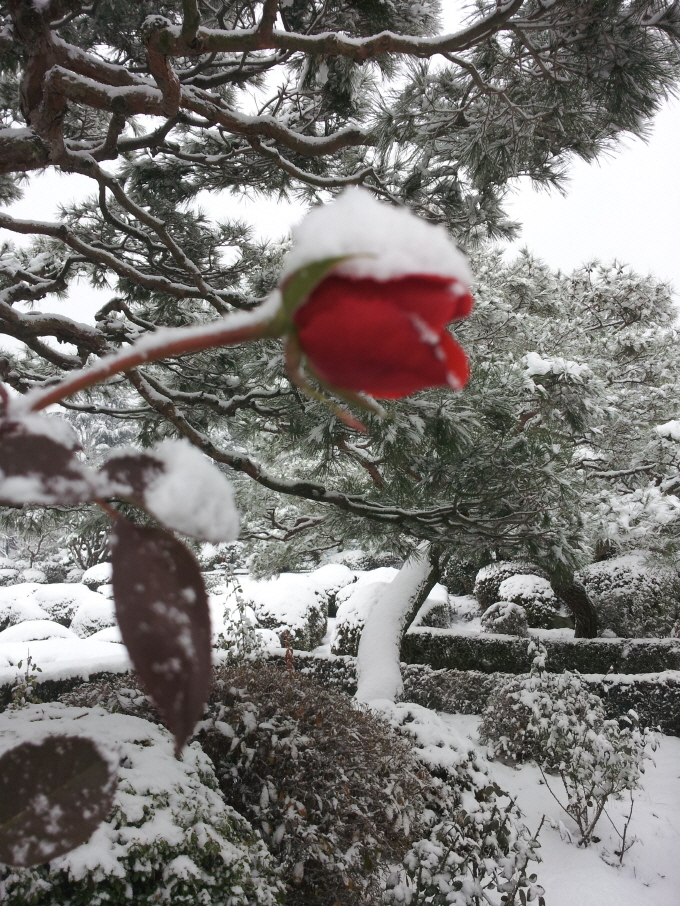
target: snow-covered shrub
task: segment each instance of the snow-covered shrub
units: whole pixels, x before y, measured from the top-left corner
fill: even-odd
[[[19,570],[14,568],[9,568],[0,568],[0,587],[11,585],[18,581],[19,575]]]
[[[481,619],[482,629],[486,632],[520,636],[524,637],[528,636],[528,626],[526,610],[520,605],[511,601],[499,601],[486,610]]]
[[[609,630],[623,638],[666,637],[671,635],[674,625],[680,618],[680,592],[677,575],[670,569],[654,563],[646,551],[636,551],[622,556],[592,564],[581,571],[578,576],[584,584],[597,612],[600,630]]]
[[[80,583],[85,571],[78,567],[72,567],[67,571],[66,576],[64,581],[68,583]]]
[[[28,583],[47,584],[47,576],[43,570],[35,568],[27,568],[22,571],[20,578],[22,583]]]
[[[441,584],[437,584],[432,590],[426,601],[424,602],[414,620],[412,625],[435,628],[449,628],[452,621],[452,612],[447,588]]]
[[[337,594],[344,588],[355,582],[356,578],[356,573],[344,564],[338,563],[328,563],[308,574],[309,579],[313,581],[318,593],[325,601],[328,616],[336,617],[337,612]]]
[[[532,574],[516,575],[503,580],[499,588],[499,600],[510,601],[520,606],[525,610],[528,626],[534,628],[551,628],[554,620],[559,614],[559,602],[548,580]]]
[[[47,582],[51,584],[56,583],[65,583],[69,571],[69,567],[63,563],[52,561],[45,561],[40,564],[40,568],[45,575]]]
[[[119,783],[112,812],[84,845],[40,867],[21,869],[0,866],[0,884],[3,906],[149,906],[156,904],[215,906],[271,906],[282,901],[280,882],[276,880],[268,852],[249,824],[221,799],[210,762],[196,743],[184,749],[181,761],[174,759],[172,737],[162,728],[134,717],[53,704],[4,713],[0,718],[0,749],[37,736],[49,725],[49,731],[91,736],[120,754]]]
[[[409,703],[390,705],[386,713],[392,725],[411,740],[416,756],[426,768],[430,778],[424,789],[426,809],[423,815],[425,834],[415,842],[400,865],[392,865],[383,901],[393,906],[428,904],[435,906],[500,906],[504,903],[516,903],[537,900],[542,905],[543,889],[528,872],[529,861],[538,861],[538,841],[521,822],[521,813],[512,799],[495,784],[475,752],[434,711]]]
[[[453,595],[450,597],[451,617],[451,622],[469,622],[479,617],[479,608],[477,600],[471,595],[467,595],[459,596]]]
[[[70,626],[79,610],[91,607],[96,608],[101,602],[101,596],[82,585],[70,583],[56,583],[47,585],[37,585],[26,589],[25,594],[30,596],[31,600],[40,606],[49,614],[51,619],[65,626]],[[14,589],[22,587],[16,585]]]
[[[473,593],[479,604],[482,611],[503,598],[499,593],[501,583],[512,576],[523,575],[535,575],[547,579],[547,575],[537,565],[525,560],[515,560],[511,561],[502,561],[494,562],[480,569],[475,580]]]
[[[118,713],[161,724],[161,717],[140,686],[137,678],[132,675],[124,674],[81,684],[74,689],[59,696],[59,702],[72,707],[83,708],[91,708],[100,707],[110,713]]]
[[[515,760],[533,758],[539,766],[544,780],[562,808],[577,824],[583,845],[589,845],[595,827],[602,815],[609,799],[640,788],[647,746],[657,747],[654,733],[639,729],[637,715],[632,711],[620,720],[608,720],[601,699],[589,691],[579,675],[568,671],[554,675],[544,670],[544,651],[535,658],[531,674],[514,678],[492,694],[483,715],[479,730],[480,740],[489,744],[494,755]],[[562,802],[551,776],[558,776],[563,790]]]
[[[260,624],[265,628],[275,630],[283,643],[283,633],[288,633],[292,647],[301,650],[312,650],[320,644],[326,632],[327,624],[326,600],[308,574],[283,573],[269,580],[254,580],[243,577],[240,581],[240,587],[244,602],[252,607]]]
[[[69,627],[80,637],[85,638],[104,628],[116,625],[115,609],[113,600],[105,597],[94,592],[90,592],[90,598],[79,606],[75,613]]]
[[[270,665],[244,666],[218,670],[216,685],[198,740],[213,761],[224,799],[252,822],[281,866],[286,885],[286,906],[378,903],[379,880],[386,863],[401,859],[416,832],[423,807],[420,772],[409,745],[372,713],[358,709],[348,697],[327,690],[300,674]]]
[[[112,570],[111,562],[103,562],[87,569],[81,576],[80,581],[94,592],[98,586],[111,582]]]
[[[263,653],[263,642],[261,634],[270,631],[259,628],[256,616],[252,608],[245,604],[239,590],[232,585],[229,589],[230,594],[209,596],[214,647],[226,652],[228,661],[238,661],[248,658],[256,658]],[[276,645],[280,644],[277,637]]]
[[[50,639],[73,639],[78,638],[74,632],[61,624],[51,620],[29,620],[8,627],[0,632],[0,643],[13,642],[26,642]]]
[[[442,584],[446,586],[450,594],[460,596],[472,595],[474,589],[475,579],[479,568],[477,564],[470,560],[458,557],[453,555],[445,564],[442,570],[440,578]]]
[[[0,632],[10,626],[28,620],[50,620],[50,614],[33,600],[33,590],[41,586],[32,583],[0,588]]]

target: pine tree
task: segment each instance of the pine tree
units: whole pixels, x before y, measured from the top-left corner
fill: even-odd
[[[27,247],[5,242],[0,259],[0,329],[25,349],[0,359],[0,378],[21,394],[163,327],[203,323],[236,310],[250,310],[276,285],[283,249],[254,239],[233,201],[222,224],[209,222],[194,202],[201,191],[325,201],[347,185],[362,184],[388,203],[408,205],[428,220],[442,222],[469,251],[515,230],[502,209],[507,180],[524,173],[540,184],[559,184],[572,155],[591,160],[626,134],[640,134],[677,81],[680,17],[675,3],[604,0],[477,2],[468,26],[441,37],[437,2],[329,2],[166,3],[107,0],[89,5],[72,0],[10,0],[2,6],[0,189],[5,204],[19,197],[22,181],[47,167],[92,180],[92,197],[64,209],[59,222],[21,221],[0,212],[0,227],[34,239]],[[251,535],[282,537],[307,547],[313,529],[318,549],[369,536],[403,556],[424,540],[472,560],[525,552],[549,564],[558,582],[567,583],[593,539],[583,500],[594,501],[593,482],[627,480],[632,494],[662,464],[664,482],[676,475],[674,449],[657,434],[646,447],[626,442],[626,427],[639,412],[638,396],[615,389],[634,386],[648,365],[638,328],[657,310],[659,292],[642,282],[624,288],[622,275],[558,277],[525,260],[514,272],[486,254],[478,259],[479,314],[459,331],[476,365],[470,390],[457,396],[435,390],[390,406],[390,419],[371,419],[369,436],[360,437],[290,385],[277,340],[211,351],[146,366],[64,403],[69,408],[131,424],[142,446],[166,436],[182,435],[239,477]],[[33,308],[65,295],[78,277],[112,294],[90,325]],[[653,369],[654,417],[664,418],[674,367]],[[579,331],[563,306],[582,304]],[[579,368],[553,368],[555,357],[578,363]],[[625,326],[613,335],[604,328],[611,317]],[[585,449],[580,469],[574,461],[574,448]],[[603,413],[617,407],[602,435]],[[629,350],[628,328],[640,354]]]

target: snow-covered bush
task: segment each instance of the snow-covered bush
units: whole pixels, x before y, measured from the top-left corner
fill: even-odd
[[[547,575],[537,565],[525,560],[514,560],[512,561],[502,561],[494,562],[480,569],[475,580],[473,593],[477,600],[482,611],[501,599],[500,586],[503,581],[516,575],[535,575],[547,579]]]
[[[390,706],[386,713],[392,725],[411,740],[416,756],[426,768],[430,778],[425,787],[424,835],[415,842],[400,865],[393,865],[388,876],[384,901],[392,906],[427,904],[435,906],[498,906],[520,902],[537,900],[542,905],[543,889],[528,872],[529,861],[537,861],[538,839],[521,823],[521,814],[514,801],[495,784],[475,752],[435,712],[417,705],[403,703]]]
[[[47,582],[51,584],[56,583],[64,583],[69,572],[69,567],[64,563],[52,561],[45,561],[40,564],[40,568],[45,575]]]
[[[440,576],[441,581],[452,595],[463,596],[472,595],[474,589],[475,579],[478,572],[478,565],[470,560],[454,555],[445,563]]]
[[[378,903],[380,877],[386,863],[401,859],[416,833],[424,804],[421,792],[420,769],[408,744],[372,713],[358,709],[349,698],[325,689],[298,673],[268,665],[218,669],[216,686],[198,739],[212,760],[224,798],[260,830],[268,847],[280,864],[286,884],[286,906]]]
[[[520,605],[511,601],[499,601],[486,610],[481,619],[482,629],[486,632],[520,636],[524,637],[528,636],[528,626],[526,610]]]
[[[283,573],[269,580],[254,580],[243,577],[240,581],[240,587],[244,602],[252,607],[260,624],[265,628],[275,630],[283,643],[283,633],[288,633],[292,647],[301,650],[311,650],[319,645],[326,632],[327,624],[326,598],[319,590],[308,574]]]
[[[357,577],[355,572],[347,566],[341,563],[329,563],[309,573],[309,578],[313,581],[318,593],[325,601],[328,616],[336,617],[337,612],[337,596],[340,591],[355,582]]]
[[[674,625],[680,618],[680,590],[677,575],[671,569],[654,563],[649,553],[644,551],[636,551],[622,556],[592,564],[581,571],[579,577],[584,584],[597,612],[600,630],[609,630],[623,638],[666,637],[671,635]]]
[[[80,581],[89,588],[94,591],[101,585],[106,584],[111,582],[112,570],[111,562],[103,562],[89,568],[81,576]]]
[[[55,583],[48,585],[39,585],[26,590],[26,594],[49,614],[51,619],[65,626],[71,626],[76,615],[81,609],[96,608],[101,604],[102,596],[79,584],[67,583]],[[15,589],[21,587],[15,585]]]
[[[441,584],[437,583],[420,609],[413,622],[414,626],[437,628],[449,628],[452,621],[452,611],[447,588]]]
[[[451,622],[470,622],[479,617],[479,608],[477,600],[471,595],[451,596],[450,600],[451,614]]]
[[[13,642],[26,642],[50,639],[73,639],[78,638],[74,632],[61,624],[51,620],[29,620],[8,627],[0,632],[0,643]]]
[[[19,574],[19,570],[11,567],[2,567],[0,570],[0,587],[11,585],[18,581]]]
[[[639,729],[637,715],[632,711],[619,721],[607,719],[601,698],[589,692],[579,675],[568,671],[554,675],[544,670],[544,650],[535,660],[530,674],[514,678],[492,694],[484,711],[479,731],[481,742],[488,743],[495,756],[518,760],[533,758],[539,766],[544,780],[562,808],[577,824],[583,845],[589,845],[595,827],[605,810],[608,800],[639,788],[648,746],[657,747],[654,733]],[[563,790],[562,802],[551,778],[558,776]]]
[[[87,735],[120,754],[119,781],[112,812],[85,844],[39,867],[22,869],[0,865],[0,888],[3,906],[135,906],[158,904],[217,906],[271,906],[282,901],[282,892],[266,849],[247,821],[222,801],[210,762],[196,743],[184,749],[181,761],[174,758],[172,737],[162,728],[131,716],[54,704],[28,707],[0,716],[0,750],[46,732]]]
[[[35,568],[28,568],[23,570],[20,577],[22,582],[28,583],[47,584],[47,576],[43,570]]]
[[[80,637],[85,638],[104,628],[116,625],[115,608],[113,600],[105,597],[94,592],[90,592],[90,598],[79,606],[75,613],[69,627]]]
[[[101,708],[110,713],[118,713],[138,718],[162,725],[162,719],[135,677],[127,674],[89,682],[84,682],[71,691],[61,694],[58,701],[65,705],[78,708]]]
[[[502,581],[499,588],[499,600],[510,601],[524,609],[528,625],[533,628],[552,628],[555,617],[559,615],[559,603],[549,581],[539,576],[530,574],[512,576]]]
[[[214,646],[225,652],[229,661],[236,661],[259,656],[264,648],[262,635],[271,631],[259,628],[257,619],[253,609],[244,602],[238,586],[230,584],[227,595],[210,595],[209,599]],[[275,644],[280,645],[278,637]]]
[[[33,590],[41,586],[32,583],[0,588],[0,632],[10,626],[28,620],[50,620],[50,615],[46,610],[33,600]]]

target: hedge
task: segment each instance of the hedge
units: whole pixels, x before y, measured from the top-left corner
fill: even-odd
[[[401,659],[407,663],[426,664],[435,669],[447,668],[456,670],[514,674],[529,672],[534,655],[528,651],[531,640],[540,640],[547,650],[546,667],[549,672],[576,671],[586,674],[641,674],[680,670],[680,639],[553,639],[542,634],[525,638],[492,634],[465,634],[448,630],[416,627],[407,633],[402,642]]]
[[[635,710],[644,726],[659,727],[666,734],[680,737],[680,671],[661,671],[641,675],[584,675],[583,679],[592,691],[602,698],[608,718],[615,718],[628,712],[631,708]],[[515,674],[505,672],[487,672],[447,669],[436,669],[424,664],[402,664],[402,674],[404,685],[403,700],[448,713],[481,714],[493,690]],[[295,668],[324,684],[353,696],[357,688],[355,659],[350,657],[320,657],[305,653],[295,653]],[[273,659],[281,668],[286,669],[284,656],[272,655]]]
[[[680,737],[680,671],[662,670],[639,674],[586,674],[583,678],[594,693],[602,696],[608,717],[617,717],[632,708],[637,712],[643,725],[660,727],[663,732]],[[436,669],[426,664],[402,663],[402,673],[404,684],[403,700],[448,713],[481,714],[491,692],[517,672],[499,671],[493,672],[444,668]],[[353,696],[357,690],[356,663],[353,657],[316,656],[306,652],[294,652],[294,668],[326,687]],[[36,693],[44,701],[52,701],[86,681],[79,676],[66,679],[50,680],[37,684]],[[11,702],[11,685],[0,686],[0,712]],[[270,655],[270,660],[282,669],[286,669],[284,652]],[[90,676],[88,683],[120,675],[103,673]]]

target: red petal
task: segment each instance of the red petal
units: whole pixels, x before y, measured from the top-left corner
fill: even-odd
[[[319,309],[331,303],[337,296],[359,298],[367,305],[382,301],[400,311],[417,315],[431,328],[438,332],[453,320],[465,317],[470,313],[473,303],[472,297],[462,283],[448,278],[431,275],[415,275],[387,281],[378,281],[370,279],[352,279],[344,276],[330,275],[314,291],[307,302],[297,311],[294,320],[299,325],[307,321]]]
[[[295,313],[294,320],[298,328],[298,340],[312,367],[319,377],[338,388],[365,392],[381,398],[398,398],[428,387],[449,385],[453,377],[462,385],[467,377],[467,362],[461,349],[444,330],[433,330],[419,307],[415,313],[422,320],[420,327],[406,308],[394,304],[394,297],[383,292],[391,284],[378,284],[374,281],[356,281],[343,278],[327,278],[314,292],[309,301]],[[433,334],[432,338],[422,336],[429,329]],[[376,293],[375,286],[382,286]]]
[[[444,332],[441,339],[441,347],[446,358],[448,377],[448,384],[455,389],[460,389],[467,384],[470,376],[470,368],[468,359],[464,351],[461,347],[448,332]]]

